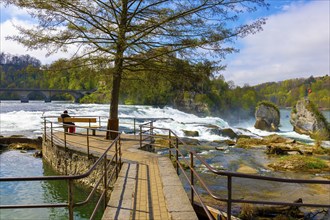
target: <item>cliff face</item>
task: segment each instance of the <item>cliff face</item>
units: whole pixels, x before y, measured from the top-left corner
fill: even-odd
[[[314,133],[317,132],[323,131],[327,133],[327,139],[329,139],[329,130],[327,122],[320,112],[316,109],[312,103],[307,99],[302,99],[304,100],[299,100],[293,109],[291,113],[291,117],[290,122],[293,126],[294,131],[298,133],[313,136]]]
[[[260,104],[256,109],[255,115],[256,121],[254,127],[261,130],[272,131],[278,131],[278,127],[280,123],[280,115],[278,110],[273,106],[265,104]]]

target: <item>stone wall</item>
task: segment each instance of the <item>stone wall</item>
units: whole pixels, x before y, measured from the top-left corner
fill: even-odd
[[[52,166],[54,170],[63,175],[80,175],[86,173],[92,166],[98,158],[91,155],[88,157],[86,153],[77,151],[78,150],[66,149],[61,146],[55,145],[51,146],[51,142],[44,140],[42,146],[43,158]],[[103,173],[104,164],[102,161],[98,166],[89,176],[79,180],[76,180],[83,184],[89,186],[94,186],[100,178]],[[101,183],[103,186],[103,181]]]

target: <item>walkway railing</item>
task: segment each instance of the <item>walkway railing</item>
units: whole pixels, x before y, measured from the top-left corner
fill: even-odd
[[[48,181],[57,180],[67,182],[68,191],[67,202],[62,203],[32,204],[0,205],[0,210],[3,209],[30,208],[28,209],[37,208],[68,208],[69,212],[68,219],[73,220],[74,212],[74,207],[82,206],[90,202],[92,197],[95,196],[97,191],[101,193],[89,219],[94,219],[98,210],[103,202],[103,207],[105,210],[108,200],[107,196],[111,185],[118,176],[121,166],[121,137],[119,133],[117,138],[111,142],[104,152],[86,173],[78,175],[45,176],[27,177],[10,177],[0,178],[0,183],[7,182],[30,181]],[[74,202],[73,185],[74,180],[80,180],[85,178],[92,174],[99,167],[101,167],[101,174],[97,180],[95,180],[95,184],[84,201]],[[48,142],[51,146],[58,145],[66,148],[69,144],[73,145],[82,144],[70,142],[65,138],[62,141],[58,136],[60,132],[64,133],[64,137],[66,137],[67,133],[63,131],[63,126],[53,122],[45,119],[44,124],[44,141]],[[87,154],[90,155],[89,152],[90,144],[89,146],[90,136],[87,128],[86,134],[75,134],[78,135],[84,135],[86,138],[86,146]],[[108,152],[111,150],[112,156],[109,158]]]
[[[139,130],[139,125],[142,123],[150,122],[150,121],[154,122],[158,120],[175,120],[172,118],[163,118],[159,117],[155,118],[145,117],[119,117],[120,123],[119,131],[121,132],[137,134]],[[108,119],[109,118],[104,116],[86,115],[82,116],[78,115],[71,115],[71,117],[88,118],[96,118],[97,120],[97,124],[102,128],[98,129],[94,128],[93,130],[99,130],[107,127]],[[45,116],[41,118],[43,118],[44,122],[47,121],[47,123],[54,122],[52,123],[57,124],[57,118],[60,116]]]
[[[140,125],[140,146],[148,144],[158,147],[165,147],[155,144],[155,138],[159,138],[168,141],[168,147],[170,159],[174,159],[178,176],[180,170],[181,172],[188,183],[191,191],[190,196],[191,203],[193,204],[196,196],[209,219],[214,219],[214,218],[202,200],[197,188],[196,187],[196,179],[200,184],[202,188],[204,188],[209,196],[218,201],[227,203],[227,219],[231,219],[232,213],[232,207],[234,203],[268,205],[280,205],[300,207],[309,207],[330,208],[330,204],[304,203],[275,202],[260,200],[252,200],[234,199],[232,195],[235,190],[232,183],[234,178],[239,178],[259,180],[269,181],[273,182],[309,184],[317,184],[328,185],[330,188],[330,180],[315,180],[289,179],[254,175],[218,170],[211,166],[201,157],[194,151],[189,151],[189,158],[188,160],[179,148],[179,145],[188,146],[170,129],[154,127],[152,122],[151,122]],[[208,170],[216,175],[227,177],[227,198],[223,198],[215,194],[209,187],[201,177],[199,173],[195,170],[196,159],[202,163]],[[155,135],[155,131],[163,133],[167,133],[167,135]],[[188,168],[188,174],[186,171]]]

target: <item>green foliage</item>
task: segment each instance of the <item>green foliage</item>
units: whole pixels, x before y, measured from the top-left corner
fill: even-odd
[[[308,110],[314,113],[314,114],[318,120],[323,122],[326,125],[328,125],[328,123],[325,117],[324,116],[319,110],[316,106],[312,101],[309,101],[306,107],[307,107]],[[328,130],[329,132],[329,127]]]
[[[307,156],[295,155],[291,155],[289,156],[285,156],[281,157],[279,163],[283,165],[284,164],[291,164],[295,170],[306,171],[313,169],[324,169],[328,168],[328,166],[325,161],[315,157]]]
[[[314,145],[316,150],[318,150],[321,146],[322,145],[322,141],[328,140],[330,138],[329,135],[329,131],[325,129],[321,130],[319,130],[313,133],[311,136],[314,140],[315,141]]]
[[[319,159],[315,158],[311,159],[311,158],[307,160],[306,159],[305,166],[308,169],[323,169],[328,167],[326,163],[323,161]]]
[[[80,90],[90,90],[96,88],[100,79],[101,79],[99,72],[95,69],[91,68],[86,65],[81,65],[83,62],[76,60],[67,60],[61,59],[52,63],[51,65],[42,67],[40,65],[40,61],[27,55],[16,57],[9,54],[0,53],[0,59],[2,60],[0,72],[1,74],[1,88],[27,88],[32,89],[36,88],[45,89],[60,89],[67,90],[65,89]],[[71,95],[66,94],[52,97],[53,100],[60,99],[65,99],[70,100],[74,98]],[[18,99],[18,96],[3,94],[0,98],[3,99]],[[29,99],[38,99],[42,98],[37,92],[29,95]],[[90,99],[87,101],[94,101]]]
[[[302,98],[308,97],[308,99],[315,103],[319,107],[325,109],[330,109],[330,76],[327,75],[322,77],[314,77],[312,76],[307,79],[300,78],[296,79],[291,79],[280,82],[275,83],[275,82],[264,83],[253,87],[260,95],[264,101],[265,100],[270,101],[281,107],[290,107],[294,106],[297,101]],[[307,93],[309,89],[311,89],[311,93]]]
[[[263,100],[263,101],[258,102],[257,107],[260,107],[258,106],[263,105],[274,108],[277,112],[279,116],[280,114],[280,112],[278,106],[271,102]]]

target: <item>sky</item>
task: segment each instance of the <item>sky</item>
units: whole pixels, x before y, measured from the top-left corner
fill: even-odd
[[[286,79],[299,78],[307,78],[312,75],[319,76],[329,75],[330,67],[330,0],[266,0],[270,5],[269,9],[262,9],[253,14],[244,16],[244,19],[248,22],[262,16],[267,18],[266,24],[263,27],[263,31],[257,33],[235,41],[233,46],[240,50],[238,53],[228,55],[222,63],[228,67],[221,74],[224,76],[226,81],[234,81],[235,85],[242,86],[246,84],[253,85],[273,81],[281,81]],[[32,51],[28,51],[23,46],[4,38],[9,35],[14,35],[18,33],[13,24],[18,24],[28,26],[33,25],[32,21],[26,11],[12,7],[5,7],[1,1],[1,10],[0,37],[1,39],[0,50],[2,52],[19,55],[29,54],[38,59],[44,64],[48,64],[60,58],[68,58],[72,54],[62,52],[46,57],[47,50]]]

